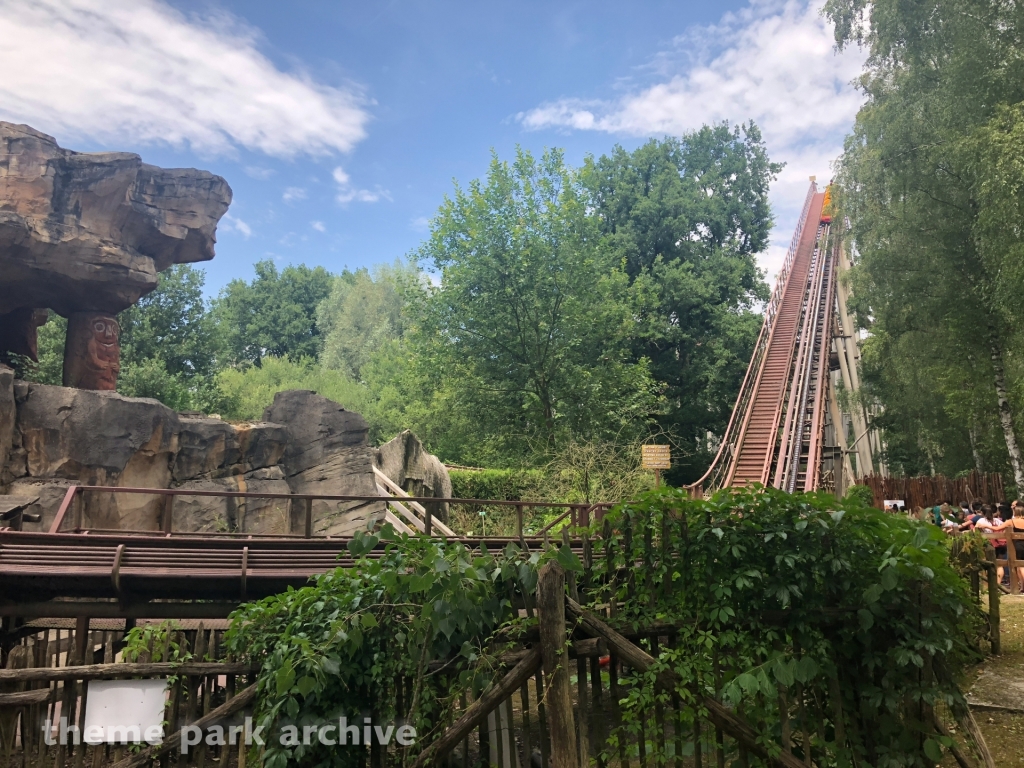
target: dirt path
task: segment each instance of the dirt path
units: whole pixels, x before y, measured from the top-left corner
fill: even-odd
[[[998,768],[1013,768],[1024,765],[1024,596],[1004,596],[1001,602],[1002,656],[989,658],[970,675],[967,681],[966,694]]]

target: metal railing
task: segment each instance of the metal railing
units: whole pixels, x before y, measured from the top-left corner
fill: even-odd
[[[422,530],[417,526],[409,531],[417,530],[425,535],[474,539],[497,538],[458,534],[443,524],[439,527],[431,510],[438,504],[515,508],[517,533],[507,538],[514,540],[529,535],[544,536],[560,523],[566,523],[573,535],[590,526],[591,522],[600,520],[614,504],[502,500],[370,495],[334,495],[206,490],[178,488],[170,489],[74,485],[69,487],[49,529],[49,533],[65,532],[68,525],[73,532],[91,531],[95,533],[127,533],[122,529],[105,529],[85,526],[84,494],[91,493],[150,495],[163,498],[159,528],[133,531],[144,534],[174,535],[173,516],[175,498],[181,496],[233,499],[274,499],[302,505],[300,518],[302,533],[268,534],[223,531],[202,531],[202,536],[233,536],[277,538],[314,538],[313,502],[317,501],[336,502],[356,502],[360,505],[375,504],[407,507],[415,504],[424,516]],[[563,511],[534,534],[526,534],[525,511],[537,509]],[[178,534],[201,535],[194,531],[178,531]]]

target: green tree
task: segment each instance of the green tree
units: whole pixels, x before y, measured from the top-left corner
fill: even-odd
[[[367,405],[370,398],[367,389],[338,371],[325,368],[308,359],[295,361],[289,359],[266,356],[260,367],[250,366],[228,367],[217,374],[217,387],[229,405],[222,415],[239,420],[259,420],[277,392],[292,389],[307,389],[315,391],[347,408],[367,416]]]
[[[159,360],[169,374],[187,379],[212,375],[215,365],[215,349],[214,328],[203,293],[205,273],[188,265],[176,265],[160,274],[158,287],[152,292],[142,297],[137,304],[119,314],[121,354],[122,368],[140,365],[148,361]]]
[[[126,396],[154,398],[177,410],[197,410],[216,413],[231,407],[218,390],[213,377],[217,366],[216,329],[203,293],[205,273],[188,265],[176,265],[160,274],[158,288],[142,297],[138,303],[119,314],[118,319],[121,329],[121,370],[117,390]]]
[[[19,357],[10,361],[14,368],[16,377],[29,381],[58,386],[62,385],[64,345],[66,337],[67,323],[66,319],[49,310],[47,322],[38,329],[37,344],[39,361],[37,365],[27,358]]]
[[[289,266],[279,272],[271,260],[263,260],[255,264],[256,277],[250,282],[240,279],[231,280],[215,301],[213,308],[227,362],[235,363],[248,361],[259,367],[265,356],[286,357],[296,361],[304,358],[319,359],[323,339],[316,312],[318,305],[330,295],[333,281],[331,274],[322,267],[311,268],[305,265]]]
[[[472,415],[478,440],[500,443],[507,459],[552,446],[569,434],[592,440],[642,428],[657,403],[646,360],[631,361],[629,345],[637,306],[626,276],[608,249],[603,247],[596,219],[588,213],[592,201],[579,173],[565,165],[560,150],[549,150],[538,160],[520,148],[511,164],[494,157],[486,181],[477,180],[446,199],[432,225],[431,235],[417,256],[436,270],[441,283],[420,306],[419,350],[440,369],[460,408]]]
[[[630,153],[618,146],[609,155],[587,161],[586,180],[592,191],[597,219],[616,260],[624,264],[634,287],[645,294],[632,347],[633,360],[649,359],[653,378],[665,385],[666,407],[658,421],[682,454],[671,479],[692,482],[704,470],[716,447],[712,436],[722,434],[728,421],[762,321],[756,305],[768,298],[767,287],[753,257],[766,247],[773,220],[767,196],[769,185],[783,166],[770,162],[757,126],[731,127],[725,123],[705,127],[676,139],[652,140]]]
[[[423,290],[421,274],[416,265],[397,260],[393,265],[378,265],[372,271],[364,268],[336,276],[330,295],[317,308],[317,323],[324,336],[324,345],[321,360],[326,367],[340,370],[354,379],[360,379],[362,368],[370,358],[385,342],[402,337],[409,323],[406,313],[408,291],[419,292]]]
[[[1015,399],[1014,381],[1020,382],[1022,362],[1017,354],[1023,325],[1016,304],[1021,285],[1019,214],[1024,171],[1020,159],[1018,117],[1024,97],[1024,20],[1015,4],[975,3],[964,0],[927,0],[909,5],[897,0],[829,0],[825,11],[835,23],[838,45],[865,44],[870,52],[860,84],[866,97],[840,163],[841,209],[853,221],[851,235],[859,254],[855,288],[869,307],[872,333],[898,341],[909,335],[926,342],[915,346],[893,343],[886,348],[897,353],[878,362],[890,371],[901,365],[931,368],[936,362],[943,373],[929,379],[945,408],[974,445],[996,426],[1018,488],[1024,487],[1024,464],[1016,431],[1022,402]],[[901,407],[882,386],[877,391],[886,409]],[[964,469],[977,461],[977,456],[963,455],[959,462]]]

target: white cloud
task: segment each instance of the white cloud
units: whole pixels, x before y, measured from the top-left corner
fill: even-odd
[[[246,166],[244,169],[245,173],[252,178],[259,180],[266,180],[274,175],[275,170],[259,166]]]
[[[831,29],[819,13],[819,2],[802,0],[753,0],[742,12],[726,14],[717,25],[693,28],[673,41],[673,48],[656,55],[647,67],[657,82],[636,88],[613,100],[560,99],[516,115],[526,129],[593,130],[632,136],[678,134],[722,119],[737,123],[753,119],[760,126],[772,159],[788,163],[771,191],[779,225],[772,236],[773,246],[760,260],[771,275],[779,268],[806,192],[809,174],[827,182],[831,162],[841,153],[843,136],[850,128],[863,98],[850,83],[860,72],[865,55],[855,48],[836,54]]]
[[[228,213],[226,213],[220,222],[218,228],[220,232],[236,232],[242,235],[244,239],[249,239],[252,234],[252,229],[246,222]]]
[[[350,182],[350,176],[344,171],[342,167],[338,166],[333,170],[332,177],[339,186],[348,186]]]
[[[321,221],[313,221],[309,224],[313,229],[321,233],[326,233],[326,228],[325,224]]]
[[[414,230],[420,232],[428,232],[430,224],[430,220],[427,216],[414,217],[410,222],[410,227]]]
[[[289,203],[295,201],[306,199],[307,195],[305,188],[293,187],[287,187],[282,196],[283,201]]]
[[[353,201],[371,203],[379,201],[384,193],[380,191],[374,191],[363,189],[343,189],[338,192],[335,199],[341,204],[346,204]]]
[[[259,49],[258,33],[227,13],[187,17],[160,0],[0,0],[0,118],[25,123],[63,138],[87,137],[107,143],[168,143],[176,146],[189,145],[201,154],[228,153],[240,147],[282,157],[346,152],[364,137],[368,115],[362,93],[353,85],[338,87],[316,82],[307,72],[282,72]]]
[[[353,201],[371,203],[377,202],[381,199],[393,200],[389,191],[378,187],[374,190],[362,189],[355,188],[351,183],[351,179],[340,165],[334,169],[332,176],[338,187],[336,201],[343,206]]]

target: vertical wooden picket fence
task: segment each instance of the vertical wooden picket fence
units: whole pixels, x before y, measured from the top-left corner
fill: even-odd
[[[632,768],[663,765],[700,768],[760,760],[788,768],[804,768],[811,763],[794,755],[793,745],[810,744],[811,735],[796,728],[778,756],[769,758],[754,729],[735,713],[710,696],[686,704],[675,692],[654,701],[629,736],[619,732],[613,749],[609,750],[609,734],[623,719],[621,703],[628,694],[627,673],[644,673],[658,668],[657,655],[675,646],[675,629],[668,626],[654,626],[624,635],[566,594],[566,573],[553,561],[542,568],[537,593],[538,638],[532,649],[508,658],[509,671],[475,701],[465,703],[455,720],[418,758],[411,768],[441,765],[456,768],[490,765],[502,768],[583,768],[590,765]],[[656,674],[661,689],[674,692],[679,680],[671,670],[663,669]],[[570,640],[569,630],[591,637]],[[578,591],[570,575],[568,590],[570,595]]]
[[[73,629],[25,627],[18,645],[8,650],[6,669],[0,671],[0,765],[4,768],[98,768],[103,765],[124,768],[147,765],[176,766],[245,766],[245,757],[242,745],[197,745],[188,756],[178,754],[174,737],[182,725],[206,721],[211,724],[228,721],[254,702],[255,689],[248,685],[253,672],[245,665],[223,661],[222,630],[198,627],[165,635],[164,647],[143,652],[136,663],[117,662],[126,634],[123,629],[92,629],[87,620],[80,620]],[[172,678],[165,714],[165,733],[171,736],[162,748],[134,750],[127,745],[100,745],[74,744],[73,728],[65,745],[60,743],[61,720],[84,734],[90,681],[123,679],[131,677]],[[179,655],[192,654],[188,662],[151,662],[155,656],[166,660],[170,643],[179,645]]]

